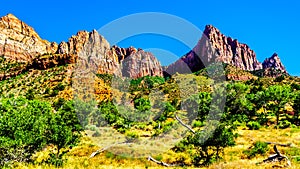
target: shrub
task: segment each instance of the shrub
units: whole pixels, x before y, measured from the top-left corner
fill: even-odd
[[[97,130],[97,126],[93,125],[89,125],[85,126],[86,131],[87,130],[96,131]]]
[[[101,135],[99,131],[98,130],[91,136],[94,137],[100,137]]]
[[[192,125],[194,128],[197,127],[203,127],[204,125],[204,123],[200,121],[194,121]]]
[[[261,128],[261,124],[260,126],[259,122],[253,121],[251,121],[247,123],[247,127],[251,130],[259,130]]]
[[[292,123],[286,120],[283,121],[280,121],[278,125],[278,128],[283,129],[291,127],[292,124],[290,124]]]
[[[250,159],[256,157],[254,156],[261,154],[259,155],[264,155],[268,150],[269,152],[269,148],[267,143],[259,141],[255,142],[253,146],[251,146],[247,151],[246,149],[243,153]]]
[[[130,139],[135,139],[139,138],[139,134],[135,132],[129,131],[128,130],[125,134],[127,139],[132,140]]]

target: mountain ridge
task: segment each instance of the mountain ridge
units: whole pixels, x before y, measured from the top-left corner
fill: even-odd
[[[287,75],[287,72],[278,55],[269,57],[262,63],[257,60],[255,52],[246,44],[238,42],[238,40],[222,34],[220,30],[211,25],[206,25],[205,29],[202,36],[194,48],[189,52],[178,60],[163,69],[160,63],[154,55],[141,49],[137,49],[133,47],[123,48],[116,46],[110,46],[109,42],[94,29],[90,32],[84,31],[80,31],[75,35],[71,36],[67,42],[62,41],[61,43],[51,42],[41,39],[34,29],[22,21],[12,14],[9,14],[0,18],[0,56],[4,56],[8,61],[11,60],[15,62],[22,62],[23,66],[18,70],[13,73],[9,72],[5,72],[1,79],[14,76],[26,69],[34,68],[39,69],[45,69],[66,64],[74,64],[80,62],[83,64],[89,64],[89,68],[95,72],[101,74],[112,74],[134,78],[146,76],[162,76],[168,74],[173,74],[177,72],[182,73],[190,73],[198,71],[215,62],[221,62],[232,65],[242,70],[249,71],[256,71],[264,69],[270,71],[275,70]],[[276,73],[277,77],[282,73]],[[273,74],[271,73],[265,73],[264,75]]]
[[[0,18],[0,56],[4,56],[7,62],[20,62],[25,63],[21,70],[30,68],[45,69],[55,66],[59,66],[63,64],[73,64],[80,62],[88,63],[90,69],[97,73],[103,74],[101,73],[115,74],[120,76],[124,76],[132,78],[136,78],[149,75],[150,76],[162,76],[162,69],[159,62],[151,53],[136,49],[132,47],[127,48],[111,47],[107,40],[95,30],[90,32],[84,31],[80,31],[75,35],[71,36],[67,42],[62,42],[58,44],[54,42],[49,42],[40,38],[33,28],[29,26],[12,14],[9,14]],[[13,75],[4,75],[0,76],[1,77],[10,77]],[[144,63],[145,59],[147,63]],[[5,72],[9,74],[11,72]]]
[[[198,71],[204,68],[210,64],[216,62],[221,62],[232,65],[242,70],[249,71],[256,71],[264,69],[273,69],[278,70],[287,75],[287,72],[277,54],[276,60],[276,64],[267,64],[266,61],[274,61],[273,56],[266,59],[264,63],[259,62],[254,51],[247,44],[238,42],[239,41],[223,34],[215,27],[211,25],[206,25],[205,29],[201,38],[193,49],[185,55],[167,67],[165,71],[169,74],[173,74],[177,71],[180,71],[181,73],[185,73]]]

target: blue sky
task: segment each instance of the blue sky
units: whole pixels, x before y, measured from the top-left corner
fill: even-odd
[[[300,44],[300,4],[297,0],[291,1],[281,1],[277,0],[273,1],[219,1],[215,0],[214,2],[197,0],[183,1],[175,0],[171,1],[167,0],[155,0],[147,1],[135,0],[121,1],[117,0],[111,1],[92,1],[88,0],[82,1],[60,1],[56,0],[46,1],[38,1],[0,0],[0,16],[12,13],[35,29],[42,38],[59,43],[61,41],[67,41],[70,36],[77,33],[80,30],[87,30],[98,29],[110,22],[121,17],[131,14],[143,12],[162,12],[178,16],[194,24],[202,31],[207,24],[213,24],[226,35],[237,39],[241,42],[248,44],[256,53],[258,58],[261,62],[266,58],[271,56],[275,51],[279,56],[290,74],[300,76],[300,58],[299,54]],[[133,46],[147,49],[152,48],[159,49],[163,49],[166,55],[173,53],[175,56],[169,58],[159,59],[164,63],[168,63],[187,52],[188,48],[175,40],[170,38],[150,34],[142,36],[134,36],[117,44],[123,47]]]

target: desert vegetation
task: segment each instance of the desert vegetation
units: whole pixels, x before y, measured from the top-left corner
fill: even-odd
[[[258,77],[252,74],[250,79],[237,81],[229,79],[225,82],[221,83],[208,76],[205,70],[191,74],[176,74],[168,78],[146,76],[138,79],[123,79],[107,74],[95,74],[94,93],[78,93],[74,98],[72,94],[72,74],[69,73],[73,66],[67,65],[43,70],[37,70],[33,69],[16,76],[0,82],[1,97],[0,102],[0,151],[1,157],[0,166],[4,168],[52,168],[56,167],[71,168],[132,168],[133,164],[136,168],[159,168],[163,163],[174,167],[237,168],[262,168],[276,166],[286,167],[287,163],[283,161],[276,163],[261,163],[265,158],[274,153],[273,144],[277,145],[279,151],[290,159],[293,168],[299,167],[300,157],[299,153],[300,113],[300,81],[298,77],[282,76],[275,78]],[[147,154],[162,164],[158,164],[152,161],[148,161],[146,156],[135,158],[135,154],[140,153],[138,149],[131,154],[124,150],[124,153],[115,153],[108,148],[102,147],[96,143],[106,143],[105,138],[110,138],[114,135],[120,135],[119,143],[143,145],[146,141],[175,131],[174,135],[184,133],[183,139],[165,152]],[[225,70],[225,74],[237,74],[241,72],[229,67]],[[212,104],[213,98],[217,98],[214,102],[225,102],[224,109]],[[203,130],[213,133],[207,138]],[[94,157],[90,158],[91,154],[101,150]],[[243,76],[250,76],[248,72],[244,72]],[[83,98],[96,98],[87,101]],[[161,91],[154,95],[153,91]],[[104,131],[114,131],[109,133]]]

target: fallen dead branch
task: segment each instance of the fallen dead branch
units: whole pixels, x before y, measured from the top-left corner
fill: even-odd
[[[267,159],[263,160],[264,161],[259,163],[259,164],[263,163],[274,162],[280,162],[285,159],[287,160],[287,165],[284,167],[290,167],[291,165],[291,163],[288,157],[284,155],[281,154],[278,150],[275,144],[273,148],[276,154],[270,155]]]
[[[175,116],[176,120],[183,126],[185,127],[194,134],[196,134],[196,133],[191,127],[187,125],[176,115]]]
[[[128,142],[129,141],[124,141],[126,142],[122,142],[111,145],[100,149],[92,153],[89,158],[92,158],[101,153],[105,151],[114,146],[124,144],[133,144]]]
[[[152,161],[162,166],[168,167],[172,167],[177,166],[179,165],[170,164],[160,161],[157,160],[150,156],[148,157],[148,161]]]

